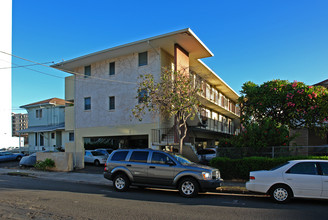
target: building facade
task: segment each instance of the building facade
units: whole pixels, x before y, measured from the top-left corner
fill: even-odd
[[[73,104],[65,109],[65,124],[66,130],[75,130],[75,142],[66,144],[66,152],[74,152],[77,167],[83,167],[83,150],[98,147],[123,148],[137,148],[148,147],[159,148],[176,144],[173,119],[169,120],[162,118],[160,114],[148,112],[141,122],[132,117],[132,110],[138,102],[137,95],[137,82],[140,75],[152,73],[155,80],[159,80],[162,69],[167,68],[180,72],[184,71],[202,83],[203,93],[198,95],[202,105],[196,112],[195,120],[188,120],[188,133],[185,144],[195,150],[198,147],[208,147],[215,146],[219,137],[233,135],[239,132],[239,108],[236,104],[239,95],[199,59],[214,56],[211,52],[189,28],[178,31],[119,46],[70,60],[52,66],[73,75],[66,78],[65,91],[65,99]]]
[[[28,116],[27,114],[17,113],[12,113],[12,136],[21,136],[25,134],[20,134],[18,131],[29,128],[28,127]]]
[[[66,143],[74,141],[74,131],[65,131],[65,106],[68,102],[62,99],[56,98],[49,99],[33,103],[22,106],[20,107],[27,110],[29,119],[28,128],[20,131],[20,133],[28,133],[28,137],[29,149],[30,152],[41,151],[45,151],[64,150]]]

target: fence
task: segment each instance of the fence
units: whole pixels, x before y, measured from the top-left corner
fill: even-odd
[[[270,157],[273,158],[277,157],[300,156],[328,156],[328,144],[323,146],[282,146],[266,147],[259,149],[248,148],[242,147],[219,147],[217,153],[218,157],[240,158],[244,157],[253,156]]]

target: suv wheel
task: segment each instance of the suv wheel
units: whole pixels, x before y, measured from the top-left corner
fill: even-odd
[[[127,176],[123,174],[119,174],[115,176],[113,180],[113,185],[116,191],[122,192],[127,190],[129,187],[129,181]]]
[[[197,196],[198,192],[199,192],[199,188],[198,183],[195,179],[191,178],[184,178],[179,184],[179,191],[182,196],[187,197],[193,197]]]

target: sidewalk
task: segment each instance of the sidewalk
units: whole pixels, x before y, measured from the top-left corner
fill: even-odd
[[[112,182],[104,178],[102,174],[79,173],[75,172],[53,172],[33,170],[13,169],[0,168],[0,175],[9,175],[26,176],[39,178],[59,181],[90,184],[101,185],[112,186]],[[225,181],[222,187],[219,188],[218,192],[229,193],[240,193],[244,194],[248,192],[245,187],[245,183],[237,181]]]

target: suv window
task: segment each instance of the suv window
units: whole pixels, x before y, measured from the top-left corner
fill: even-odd
[[[168,156],[162,153],[160,153],[154,152],[152,155],[151,163],[158,164],[165,164],[170,161],[174,162],[168,157]]]
[[[132,152],[132,154],[130,158],[130,162],[136,162],[147,163],[147,160],[149,152],[143,151],[136,151]]]
[[[111,159],[113,161],[125,161],[125,159],[128,153],[128,151],[117,151],[119,152],[115,152]]]
[[[287,173],[294,174],[302,174],[313,175],[317,175],[317,167],[315,162],[303,162],[296,164],[287,171]]]

